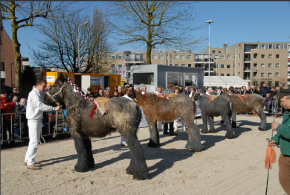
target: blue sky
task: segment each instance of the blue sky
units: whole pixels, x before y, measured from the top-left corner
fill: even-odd
[[[195,8],[191,11],[197,14],[194,22],[199,25],[204,25],[204,28],[196,31],[196,36],[208,36],[208,24],[205,23],[206,20],[212,20],[215,22],[211,26],[211,48],[222,47],[225,42],[227,42],[231,45],[241,42],[254,42],[258,41],[265,42],[290,42],[290,1],[200,1],[195,4]],[[19,41],[21,44],[21,52],[23,57],[30,57],[30,64],[34,66],[30,53],[29,47],[37,48],[38,43],[36,39],[40,39],[44,36],[35,28],[27,27],[19,30]],[[90,1],[86,2],[80,2],[81,5],[95,6],[104,11],[107,6],[106,2],[98,1]],[[10,37],[11,37],[10,21],[4,21],[4,27]],[[133,50],[136,48],[132,45],[127,45],[120,47],[116,47],[116,49],[129,50]],[[198,52],[206,48],[207,42],[200,46],[200,50],[193,52]],[[139,49],[145,49],[146,47],[144,44],[144,48]],[[111,41],[114,42],[113,38]]]

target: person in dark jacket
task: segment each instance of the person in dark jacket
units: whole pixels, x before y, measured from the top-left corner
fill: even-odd
[[[266,86],[266,82],[265,84],[264,82],[260,89],[260,94],[264,99],[267,95],[267,93],[270,93],[270,89]]]
[[[91,88],[87,88],[87,92],[86,96],[90,98],[95,98],[94,96],[94,92],[93,94]]]
[[[20,134],[21,132],[22,137],[28,137],[28,129],[26,117],[25,112],[26,114],[26,108],[27,100],[25,98],[21,98],[20,101],[20,102],[15,108],[15,119],[14,128],[18,130],[19,130]]]
[[[135,99],[136,97],[135,93],[134,86],[135,85],[131,84],[129,86],[130,91],[131,89],[131,93],[130,97],[131,99]]]
[[[183,91],[181,93],[185,94],[185,95],[189,96],[191,92],[189,90],[188,86],[185,86]]]
[[[19,100],[20,96],[20,93],[19,95],[18,91],[16,87],[13,87],[12,93],[8,95],[10,96],[7,97],[7,100],[12,100],[14,96],[17,96]]]

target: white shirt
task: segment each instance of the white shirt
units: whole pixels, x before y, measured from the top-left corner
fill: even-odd
[[[132,100],[128,95],[126,95],[122,96],[122,97]]]
[[[29,93],[27,101],[26,118],[29,120],[38,120],[42,119],[43,115],[43,111],[52,111],[55,109],[51,106],[49,106],[43,103],[43,93],[38,90],[39,89],[33,88],[31,92]]]

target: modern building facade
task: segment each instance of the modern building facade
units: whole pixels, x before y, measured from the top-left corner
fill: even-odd
[[[198,53],[192,53],[191,50],[153,50],[151,56],[152,64],[160,64],[172,66],[195,67],[204,68],[205,76],[211,75],[212,76],[238,76],[247,81],[249,86],[259,86],[265,81],[269,87],[276,86],[286,83],[290,86],[290,44],[286,42],[241,42],[230,46],[226,43],[220,48],[211,48],[211,53],[209,58],[207,49]],[[128,66],[137,65],[142,65],[147,64],[146,59],[146,52],[134,52],[133,50],[126,60],[126,55],[122,52],[117,52],[109,54],[107,57],[112,60],[111,67],[126,67],[128,62]]]

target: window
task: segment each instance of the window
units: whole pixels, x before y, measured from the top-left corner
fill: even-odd
[[[276,63],[276,68],[279,68],[280,67],[280,63]]]
[[[185,73],[184,76],[184,86],[197,86],[197,74],[193,73]]]
[[[185,67],[185,64],[181,64],[182,67]]]
[[[276,54],[276,58],[280,58],[280,54]]]
[[[193,56],[189,55],[188,54],[187,59],[191,59],[190,60],[193,58],[191,57]]]
[[[265,58],[265,54],[261,54],[261,58]]]
[[[268,67],[271,68],[273,67],[272,63],[268,63]]]
[[[227,73],[227,76],[230,76],[230,73]]]
[[[229,55],[227,55],[227,59],[230,60],[231,58],[231,56]]]
[[[276,72],[275,75],[275,77],[280,77],[280,73],[278,72]]]
[[[224,76],[224,73],[221,73],[221,76]]]
[[[256,58],[257,58],[257,55],[259,54],[255,53],[254,53],[253,57]]]
[[[224,55],[221,55],[221,59],[224,59]]]
[[[265,77],[265,73],[262,72],[261,75],[261,77]]]
[[[280,49],[280,44],[276,44],[276,49]]]
[[[230,65],[228,63],[227,68],[230,68]]]
[[[218,53],[221,53],[221,50],[219,50]]]
[[[153,59],[157,59],[157,55],[153,55]]]
[[[215,53],[215,50],[212,50],[212,53]]]
[[[118,64],[118,67],[122,67],[122,64]]]
[[[159,59],[164,59],[164,55],[159,55]]]
[[[257,67],[257,63],[254,63],[253,66],[256,67]]]
[[[261,49],[265,49],[265,44],[262,44],[261,47]]]
[[[269,49],[272,49],[272,46],[274,45],[270,44],[269,45]]]
[[[218,54],[216,54],[214,58],[214,59],[218,59]]]
[[[118,59],[122,59],[124,57],[122,55],[118,55]]]
[[[179,59],[178,55],[174,55],[174,59]]]
[[[265,63],[261,63],[261,68],[265,68]]]
[[[191,67],[191,64],[188,64],[188,67]]]
[[[268,73],[268,77],[272,77],[272,73],[270,73],[272,72]]]
[[[175,66],[178,66],[178,64],[175,64]]]
[[[268,58],[273,58],[273,55],[272,54],[268,54]]]
[[[111,55],[111,59],[116,59],[116,56],[115,55]]]
[[[115,67],[115,64],[111,64],[111,67]]]
[[[133,73],[133,84],[147,84],[154,85],[154,73]]]
[[[185,59],[185,55],[181,55],[181,59]]]
[[[216,65],[213,67],[217,69],[218,68],[218,64],[214,64]]]
[[[221,68],[224,68],[224,64],[221,64]]]
[[[179,84],[182,84],[182,73],[167,72],[166,74],[167,80],[166,84],[167,83],[172,82],[175,86]]]

